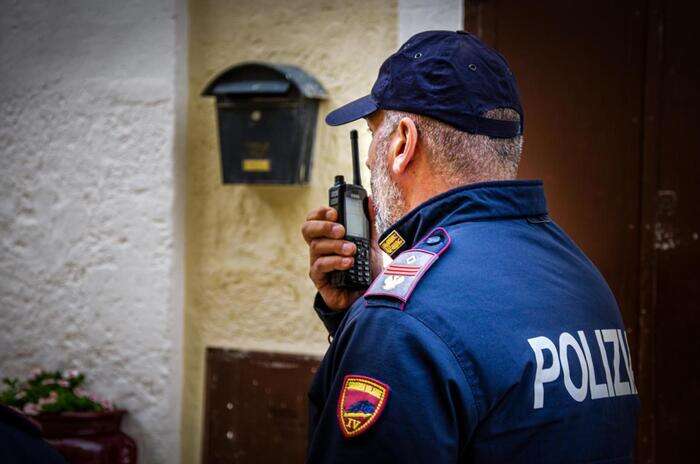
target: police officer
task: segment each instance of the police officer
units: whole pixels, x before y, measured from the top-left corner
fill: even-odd
[[[375,260],[373,283],[364,294],[342,291],[329,286],[327,272],[350,268],[355,245],[342,240],[345,233],[334,210],[323,207],[311,212],[302,228],[311,256],[310,276],[318,290],[314,307],[329,331],[331,343],[311,387],[308,463],[594,463],[631,463],[638,401],[629,345],[617,304],[599,270],[548,215],[542,182],[514,180],[522,147],[523,114],[514,78],[503,57],[466,32],[430,31],[415,35],[384,62],[370,94],[329,113],[325,122],[337,126],[364,117],[373,135],[366,166],[370,169],[375,228],[380,235],[374,244],[394,259],[384,270]]]

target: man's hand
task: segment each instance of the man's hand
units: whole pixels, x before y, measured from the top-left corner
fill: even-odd
[[[337,217],[337,211],[333,208],[324,206],[310,212],[302,227],[302,235],[309,246],[310,260],[310,268],[309,275],[324,301],[329,308],[336,311],[342,311],[346,309],[358,298],[363,294],[363,290],[355,290],[339,289],[331,286],[328,274],[336,270],[340,271],[349,269],[353,265],[356,246],[352,243],[342,239],[345,235],[345,228],[340,224],[336,223]],[[370,202],[370,225],[372,233],[372,277],[376,276],[381,271],[381,255],[376,243],[373,220],[374,212]]]

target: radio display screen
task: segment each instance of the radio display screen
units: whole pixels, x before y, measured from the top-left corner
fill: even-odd
[[[369,239],[369,227],[364,212],[363,201],[359,198],[353,198],[349,196],[346,196],[345,203],[345,212],[347,228],[347,235],[368,239]]]

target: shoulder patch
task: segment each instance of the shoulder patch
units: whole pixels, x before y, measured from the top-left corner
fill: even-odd
[[[415,287],[421,278],[435,261],[449,246],[450,238],[446,231],[442,228],[438,228],[429,234],[413,248],[402,253],[394,259],[372,283],[364,295],[365,298],[380,297],[393,297],[405,304],[408,300]]]
[[[345,375],[342,389],[339,395],[337,413],[340,428],[345,438],[350,438],[361,434],[371,427],[378,419],[387,403],[390,390],[389,386],[373,378],[360,375]]]

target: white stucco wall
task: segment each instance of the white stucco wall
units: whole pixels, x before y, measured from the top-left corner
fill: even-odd
[[[459,30],[463,29],[464,21],[464,4],[465,0],[398,0],[398,46],[402,45],[409,38],[416,33],[428,30]]]
[[[175,144],[175,126],[181,125],[184,96],[184,3],[177,0],[122,1],[96,0],[57,2],[48,0],[0,1],[0,259],[0,376],[25,375],[30,367],[82,369],[88,374],[91,389],[130,411],[124,429],[139,441],[141,463],[178,463],[181,395],[182,252],[181,163]]]

